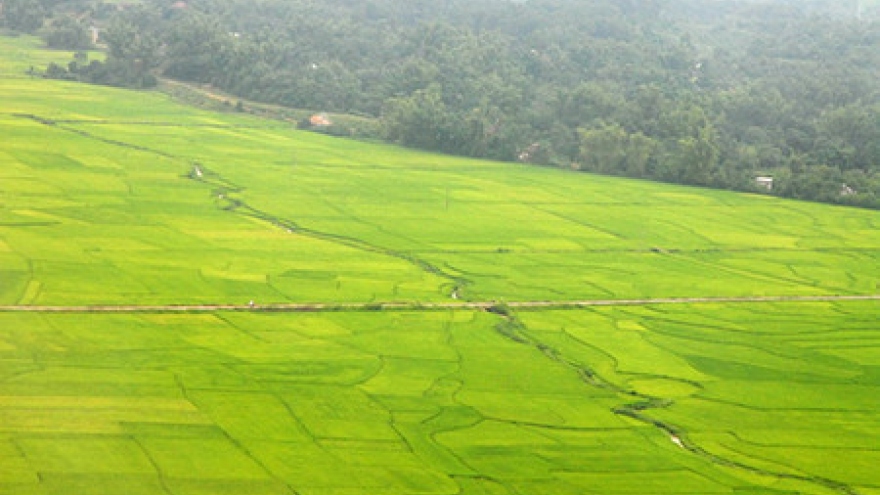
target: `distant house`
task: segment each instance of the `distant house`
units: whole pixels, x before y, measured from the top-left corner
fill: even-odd
[[[773,191],[774,178],[770,176],[759,176],[755,178],[755,184],[759,187],[767,190],[768,191]]]
[[[332,126],[332,122],[329,118],[326,113],[319,113],[312,115],[309,119],[309,124],[313,127],[327,127]]]
[[[540,143],[537,142],[530,145],[518,153],[517,160],[521,162],[530,162],[533,158],[536,153],[540,151],[541,147]]]
[[[97,45],[99,43],[100,39],[100,30],[98,27],[94,26],[90,26],[89,30],[91,38],[92,43],[93,45]]]

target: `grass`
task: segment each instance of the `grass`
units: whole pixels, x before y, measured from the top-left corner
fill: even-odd
[[[589,312],[545,312],[521,316],[537,340],[560,349],[574,361],[594,368],[617,388],[644,396],[672,399],[671,406],[649,410],[649,416],[674,426],[712,454],[772,471],[816,479],[851,480],[853,487],[876,488],[877,480],[869,466],[877,461],[877,380],[873,360],[880,358],[880,345],[875,324],[880,306],[870,303],[779,305],[775,307],[707,308],[702,307],[601,309]],[[848,349],[859,348],[858,352],[849,357]],[[601,352],[602,358],[590,357]]]
[[[786,303],[769,312],[764,305],[737,307],[721,325],[702,326],[720,312],[712,307],[641,308],[522,312],[523,332],[539,346],[515,342],[493,329],[496,316],[465,312],[167,315],[0,315],[3,341],[0,412],[4,419],[0,437],[5,465],[20,466],[0,482],[1,493],[53,493],[48,478],[69,489],[79,478],[106,487],[129,482],[148,492],[158,478],[173,493],[289,493],[452,493],[478,482],[515,493],[643,493],[647,485],[653,493],[785,493],[784,485],[805,493],[828,493],[811,478],[842,480],[858,489],[878,486],[871,464],[876,460],[878,382],[858,360],[840,358],[837,351],[851,347],[839,334],[859,336],[863,351],[880,349],[877,335],[861,335],[879,313],[875,303],[838,303],[830,313],[826,303]],[[676,446],[663,431],[612,412],[633,402],[631,392],[673,400],[668,407],[647,410],[645,414],[678,427],[683,438],[720,457],[737,460],[773,475],[727,469]],[[578,369],[592,369],[613,387],[583,381]],[[748,378],[734,378],[723,362],[753,369]],[[786,473],[804,477],[781,481],[775,475]]]
[[[875,466],[880,459],[880,333],[877,301],[631,306],[496,314],[466,311],[345,311],[316,313],[84,314],[0,313],[0,494],[293,494],[313,495],[404,494],[865,494],[880,493]],[[449,301],[454,288],[462,299],[507,301],[774,295],[877,294],[880,213],[414,152],[294,131],[285,124],[182,107],[161,95],[27,78],[26,69],[67,55],[39,50],[32,38],[0,39],[0,299],[0,304],[48,305],[315,302]]]
[[[476,299],[569,299],[710,296],[850,294],[876,291],[876,273],[862,267],[877,265],[878,217],[875,212],[602,177],[517,165],[475,161],[414,152],[293,131],[288,124],[183,108],[156,93],[140,93],[135,99],[126,91],[18,77],[31,53],[41,62],[59,53],[35,51],[25,38],[13,40],[6,56],[11,59],[0,95],[4,111],[0,118],[7,135],[2,156],[2,223],[8,227],[0,240],[0,253],[9,272],[0,289],[1,301],[46,304],[161,302],[440,300],[458,286],[462,297]],[[82,272],[95,274],[91,285]]]

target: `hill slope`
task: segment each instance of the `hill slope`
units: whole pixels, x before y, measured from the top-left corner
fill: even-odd
[[[29,78],[24,73],[33,60],[67,55],[37,51],[33,39],[0,40],[0,126],[0,303],[26,305],[134,305],[129,314],[0,312],[0,494],[399,494],[688,493],[787,494],[879,494],[880,396],[880,305],[875,301],[848,301],[619,306],[563,311],[512,310],[497,303],[490,312],[469,310],[344,311],[294,314],[241,310],[175,314],[135,308],[146,304],[405,301],[626,299],[668,297],[874,295],[880,268],[880,213],[427,154],[297,132],[277,122],[197,111],[176,105],[162,96]]]
[[[228,295],[265,301],[416,300],[447,297],[456,286],[464,297],[503,300],[715,296],[857,294],[875,290],[876,274],[863,268],[877,265],[878,215],[874,212],[834,208],[746,195],[667,186],[507,164],[457,159],[294,132],[278,123],[187,111],[148,93],[134,101],[116,90],[15,78],[6,83],[4,123],[7,129],[4,208],[11,224],[29,227],[9,230],[4,239],[19,274],[6,280],[4,302],[21,301],[26,283],[33,283],[27,303],[110,303],[115,298],[136,298],[143,302],[230,302]],[[90,273],[96,282],[94,290],[74,274]],[[283,249],[284,258],[256,252]],[[117,288],[113,292],[101,288],[111,279]]]
[[[153,0],[112,8],[88,9],[89,2],[42,1],[62,9],[41,33],[50,46],[81,47],[77,40],[90,39],[88,25],[99,25],[109,56],[39,67],[52,77],[135,87],[156,84],[158,75],[213,87],[237,97],[296,108],[371,116],[373,125],[337,120],[326,132],[375,136],[408,146],[461,155],[524,161],[615,175],[765,193],[796,198],[876,208],[880,197],[880,92],[876,83],[880,64],[880,28],[876,5],[856,1],[572,0],[446,0],[442,2],[402,0],[260,0],[190,0],[184,3]],[[772,192],[757,185],[755,178],[773,175]],[[71,5],[80,21],[71,21]]]

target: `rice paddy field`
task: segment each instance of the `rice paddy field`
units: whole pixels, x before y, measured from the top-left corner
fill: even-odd
[[[185,108],[165,96],[32,78],[27,67],[68,60],[69,54],[41,50],[32,38],[0,39],[0,307],[0,494],[169,495],[625,494],[880,495],[880,301],[847,296],[876,296],[880,267],[880,212],[845,208],[429,154],[299,132],[290,123]],[[259,312],[261,304],[361,304],[358,310]],[[247,304],[256,309],[180,312],[172,307],[196,304]],[[645,300],[634,304],[565,309],[566,301]],[[754,298],[753,302],[660,303],[667,298]],[[497,301],[493,312],[436,305],[467,301]],[[32,310],[75,306],[125,307],[125,312]],[[556,301],[558,307],[506,309],[503,302]],[[398,310],[381,310],[389,302],[404,303]],[[138,310],[168,304],[169,310]]]

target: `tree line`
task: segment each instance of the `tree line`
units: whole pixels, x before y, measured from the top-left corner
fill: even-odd
[[[104,61],[79,59],[47,69],[47,76],[147,88],[163,77],[210,85],[242,98],[285,106],[374,117],[381,122],[377,136],[403,145],[453,154],[535,163],[617,175],[712,187],[766,192],[796,198],[880,208],[880,18],[875,8],[831,0],[776,0],[771,2],[688,0],[266,0],[147,0],[126,4],[86,1],[4,0],[2,26],[40,32],[48,45],[84,49],[84,31],[97,25],[108,55]],[[40,4],[40,19],[13,20],[21,3]],[[772,176],[772,190],[755,180]]]

